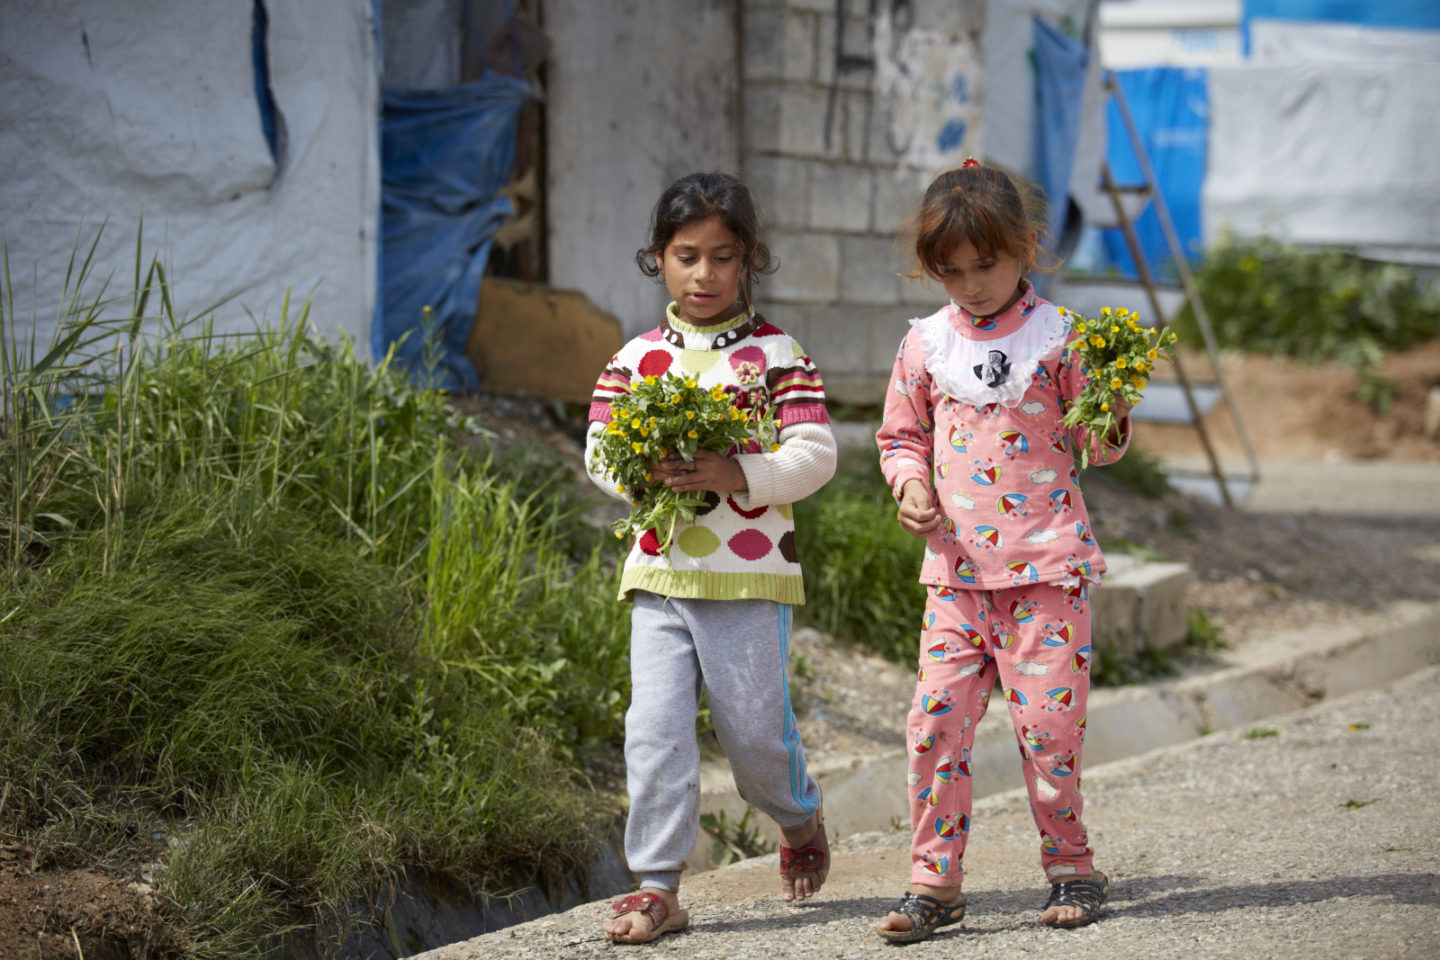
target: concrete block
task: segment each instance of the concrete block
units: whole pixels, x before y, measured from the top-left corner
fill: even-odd
[[[1440,439],[1440,386],[1431,386],[1427,392],[1424,404],[1422,419],[1422,430],[1424,437],[1432,441]]]
[[[831,128],[827,146],[826,129],[828,92],[821,85],[789,83],[780,92],[778,123],[778,152],[788,155],[820,158],[841,159],[844,149],[844,118],[841,110],[831,118]],[[752,114],[746,110],[746,126],[751,122]]]
[[[911,4],[914,15],[913,29],[934,31],[949,35],[972,35],[977,42],[986,25],[986,16],[989,0],[948,0],[942,4]]]
[[[833,4],[828,11],[817,18],[816,79],[828,88],[838,78],[838,89],[842,91],[864,91],[870,88],[875,72],[873,68],[858,67],[840,70],[837,77],[836,48],[836,21]],[[844,30],[842,44],[842,54],[858,58],[869,58],[873,53],[873,34],[867,14],[862,10],[859,17],[852,10],[843,19]]]
[[[908,224],[918,209],[926,189],[934,178],[927,172],[899,166],[891,168],[878,170],[874,178],[875,183],[872,227],[876,232],[897,233]]]
[[[794,228],[803,230],[808,224],[808,181],[810,161],[774,156],[757,155],[746,158],[744,170],[745,179],[760,207],[762,219],[770,229]]]
[[[901,288],[901,298],[903,303],[912,308],[916,316],[928,316],[946,304],[949,298],[942,285],[938,282],[923,275],[914,279],[907,279]]]
[[[871,203],[874,187],[874,172],[868,167],[835,163],[811,162],[808,180],[809,226],[816,229],[852,232],[863,232],[869,228]]]
[[[812,306],[809,310],[810,341],[804,345],[825,379],[828,393],[832,380],[851,375],[869,375],[875,371],[874,333],[879,320],[883,318],[883,309],[841,304]],[[890,369],[888,362],[882,372]]]
[[[765,280],[769,289],[766,295],[766,300],[832,302],[839,297],[839,236],[810,232],[772,231],[770,247],[780,260],[778,272]]]
[[[1172,648],[1183,641],[1187,631],[1185,593],[1190,577],[1189,566],[1179,563],[1145,563],[1124,554],[1106,558],[1108,567],[1103,584],[1091,591],[1092,643],[1097,652],[1111,647],[1122,657],[1133,656],[1143,646],[1159,649]]]
[[[781,95],[784,84],[779,81],[746,80],[742,85],[742,96],[745,120],[741,129],[743,152],[747,155],[774,154],[780,151],[780,133]]]
[[[816,74],[816,19],[812,14],[792,12],[779,7],[748,11],[743,24],[742,51],[742,75],[745,80],[812,81]]]
[[[900,303],[902,279],[897,275],[898,259],[895,239],[890,236],[846,236],[840,240],[841,266],[841,297],[847,303],[896,306]]]
[[[476,369],[484,389],[493,393],[538,397],[578,403],[589,402],[599,373],[623,344],[622,326],[616,317],[598,308],[583,292],[489,276],[482,281],[476,318],[468,336],[466,354]]]

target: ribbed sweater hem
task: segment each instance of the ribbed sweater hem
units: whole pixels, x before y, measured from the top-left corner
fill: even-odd
[[[627,567],[622,575],[618,598],[629,602],[632,591],[641,590],[669,597],[723,600],[760,599],[795,605],[805,603],[802,576],[783,574],[719,572],[709,571],[678,571],[655,567]]]

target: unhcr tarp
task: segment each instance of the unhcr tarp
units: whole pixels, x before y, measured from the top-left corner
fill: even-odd
[[[1440,88],[1440,61],[1384,62],[1320,62],[1301,64],[1212,68],[1209,74],[1211,113],[1208,165],[1203,197],[1204,236],[1212,243],[1226,228],[1244,236],[1264,233],[1302,244],[1340,246],[1379,259],[1440,266],[1440,131],[1434,123],[1433,91]]]
[[[0,217],[20,322],[37,316],[41,343],[48,341],[72,247],[107,220],[99,270],[122,282],[133,273],[136,229],[143,216],[147,254],[159,253],[167,265],[179,311],[191,314],[224,297],[236,299],[216,317],[219,332],[251,329],[244,310],[275,317],[288,287],[297,301],[314,291],[310,319],[327,338],[346,330],[366,355],[375,301],[379,189],[377,40],[371,0],[134,0],[122,3],[105,0],[5,0],[0,6]],[[275,152],[261,122],[265,92],[274,109]]]

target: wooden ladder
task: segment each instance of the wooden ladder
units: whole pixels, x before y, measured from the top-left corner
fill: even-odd
[[[1160,328],[1166,328],[1187,302],[1193,312],[1214,371],[1215,387],[1228,412],[1247,459],[1250,474],[1244,478],[1252,487],[1259,479],[1259,464],[1227,384],[1213,331],[1140,134],[1113,69],[1103,71],[1103,88],[1116,104],[1143,181],[1137,185],[1118,185],[1106,158],[1101,165],[1101,184],[1111,200],[1118,225],[1122,229],[1140,285],[1144,288],[1151,312]],[[1154,208],[1180,283],[1182,295],[1168,314],[1163,307],[1158,286],[1135,231],[1134,222],[1147,204]],[[1188,421],[1196,430],[1223,503],[1230,508],[1236,507],[1229,483],[1216,454],[1193,383],[1178,353],[1174,358],[1174,369],[1186,403]],[[1127,196],[1139,198],[1140,204],[1126,202]]]

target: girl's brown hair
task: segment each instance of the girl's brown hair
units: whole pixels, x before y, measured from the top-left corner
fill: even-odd
[[[992,257],[999,251],[1019,258],[1025,272],[1053,268],[1054,264],[1040,264],[1046,220],[1044,196],[1034,185],[997,167],[967,161],[967,165],[941,173],[930,185],[912,222],[916,269],[904,275],[913,279],[924,275],[939,281],[943,267],[960,244],[968,239],[982,257]]]
[[[760,274],[773,272],[777,265],[763,238],[759,216],[749,190],[740,180],[728,173],[691,173],[672,183],[662,194],[651,214],[649,228],[650,242],[636,253],[635,259],[642,273],[658,280],[661,274],[657,260],[675,234],[684,227],[717,215],[738,239],[741,247],[740,299],[747,310],[751,305],[752,286]]]

